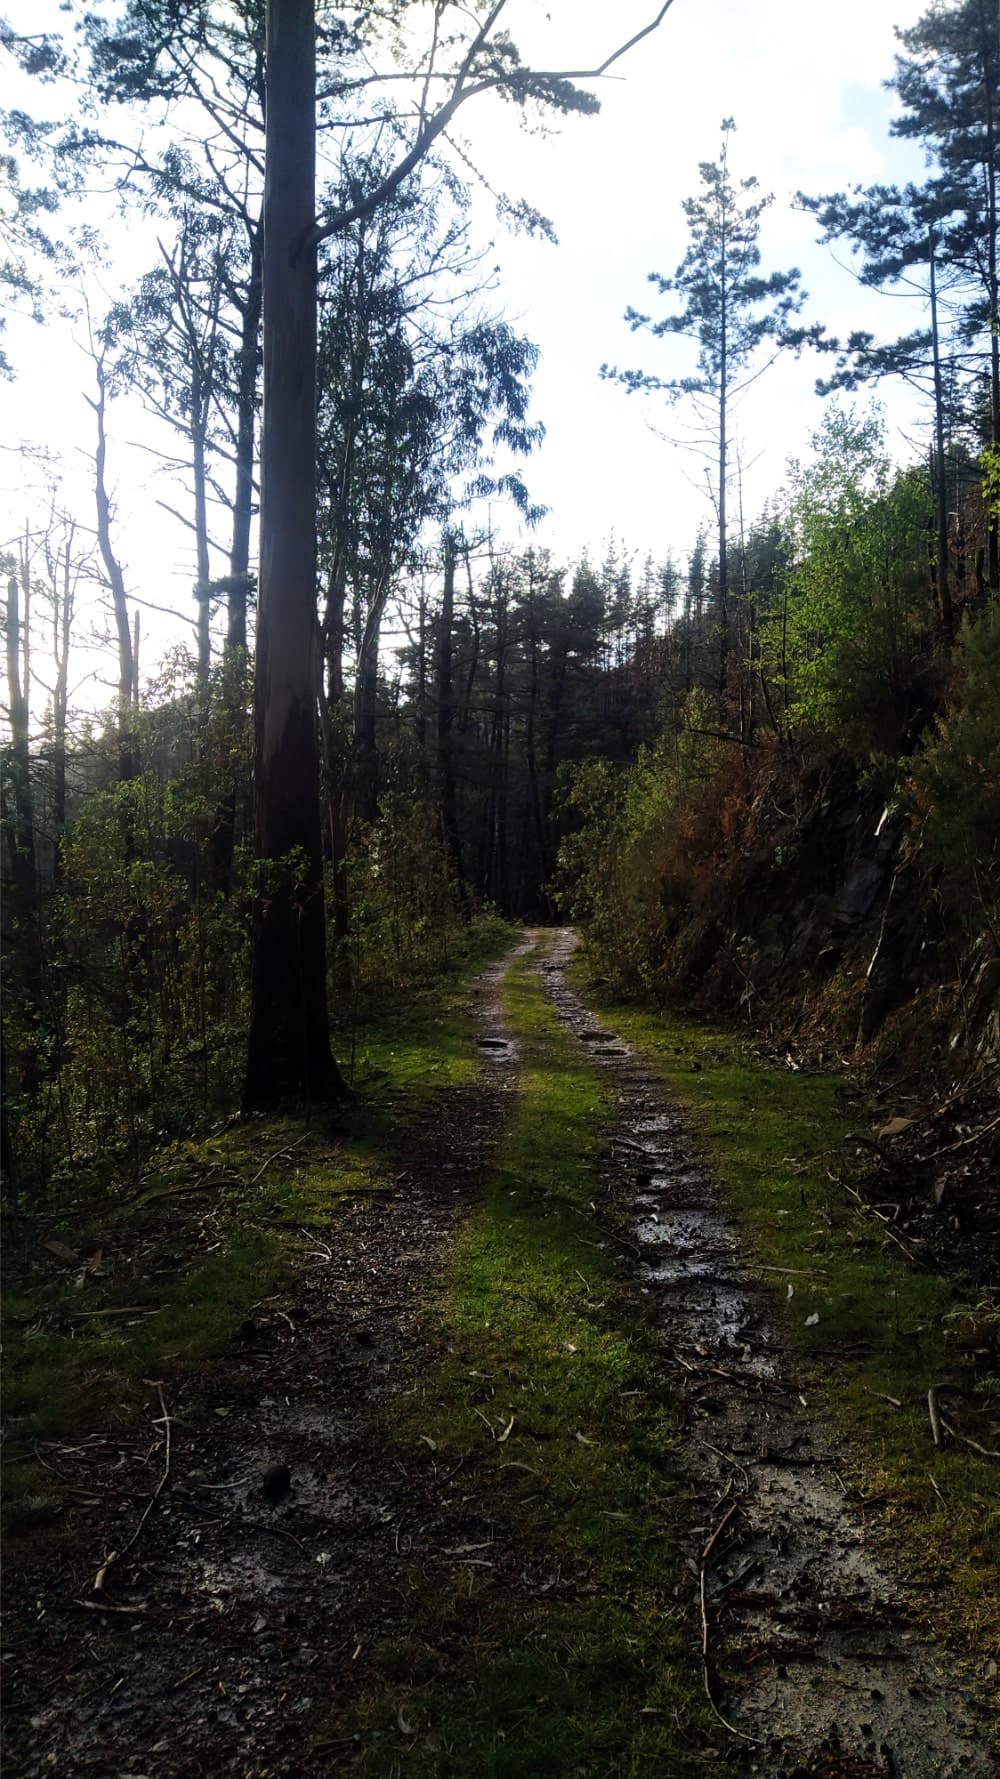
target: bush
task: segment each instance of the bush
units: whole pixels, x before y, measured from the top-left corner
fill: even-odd
[[[933,870],[949,908],[969,927],[988,925],[1000,947],[1000,703],[1000,607],[995,604],[982,614],[965,620],[955,651],[956,680],[950,707],[916,758],[908,790],[925,863]]]

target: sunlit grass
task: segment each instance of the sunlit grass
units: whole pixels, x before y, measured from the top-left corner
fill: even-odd
[[[415,1454],[447,1471],[460,1462],[466,1496],[493,1521],[496,1549],[515,1552],[514,1577],[460,1567],[444,1580],[413,1579],[408,1606],[414,1632],[373,1652],[371,1679],[356,1714],[361,1740],[350,1770],[367,1776],[401,1772],[419,1779],[521,1779],[525,1775],[686,1775],[700,1772],[714,1733],[699,1688],[688,1579],[679,1564],[676,1527],[686,1508],[673,1404],[659,1379],[650,1331],[590,1208],[610,1110],[606,1087],[559,1025],[526,958],[509,974],[503,999],[522,1054],[522,1094],[498,1154],[486,1197],[459,1240],[436,1311],[440,1355],[431,1375],[394,1412],[391,1433],[410,1463]]]
[[[920,1581],[936,1621],[983,1650],[1000,1640],[1000,1513],[996,1465],[959,1443],[940,1450],[932,1442],[927,1405],[928,1387],[953,1382],[970,1387],[945,1334],[959,1298],[955,1288],[937,1274],[909,1264],[876,1219],[862,1214],[842,1183],[855,1148],[851,1134],[866,1129],[863,1109],[845,1099],[844,1077],[791,1071],[757,1056],[737,1035],[685,1021],[672,1012],[616,1003],[588,990],[588,997],[615,1032],[645,1053],[690,1112],[697,1138],[711,1155],[743,1227],[811,1408],[836,1420],[844,1441],[844,1467],[879,1504],[877,1523],[896,1545],[910,1575]]]

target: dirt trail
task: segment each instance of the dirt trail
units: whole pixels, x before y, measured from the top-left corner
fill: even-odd
[[[258,1306],[223,1368],[165,1390],[171,1437],[169,1478],[137,1544],[114,1570],[104,1607],[95,1603],[90,1584],[104,1553],[130,1535],[164,1466],[162,1421],[127,1444],[95,1434],[62,1460],[75,1488],[70,1563],[44,1563],[7,1586],[5,1679],[6,1773],[25,1779],[327,1779],[353,1752],[340,1712],[364,1681],[366,1654],[379,1640],[405,1633],[415,1606],[455,1554],[493,1535],[465,1477],[386,1452],[380,1416],[388,1400],[413,1388],[434,1351],[421,1323],[428,1288],[483,1181],[517,1084],[517,1046],[502,1022],[497,993],[509,958],[479,979],[474,1008],[482,1065],[472,1086],[443,1096],[438,1110],[408,1135],[406,1166],[381,1192],[362,1195],[325,1231],[309,1234],[294,1295]],[[618,1110],[604,1184],[632,1218],[639,1276],[661,1330],[664,1359],[688,1405],[685,1457],[702,1513],[691,1539],[691,1569],[703,1585],[714,1701],[741,1732],[748,1771],[845,1779],[987,1779],[998,1770],[984,1749],[985,1730],[946,1659],[910,1630],[904,1602],[865,1549],[863,1522],[839,1485],[831,1434],[802,1414],[773,1329],[740,1257],[740,1243],[678,1112],[646,1067],[595,1021],[564,979],[574,937],[565,932],[538,945],[541,976],[562,1019],[613,1081]]]
[[[498,988],[510,957],[479,978],[473,1002],[482,1066],[474,1084],[449,1094],[425,1125],[408,1133],[407,1165],[384,1191],[362,1195],[325,1230],[311,1233],[293,1299],[259,1306],[225,1366],[166,1395],[172,1435],[168,1483],[136,1546],[109,1577],[106,1605],[95,1603],[91,1585],[102,1556],[128,1538],[164,1465],[162,1426],[138,1441],[142,1454],[96,1437],[62,1460],[93,1505],[74,1513],[72,1566],[47,1566],[7,1586],[4,1676],[7,1775],[20,1779],[318,1779],[336,1771],[343,1742],[316,1743],[316,1728],[364,1679],[366,1650],[401,1628],[407,1579],[418,1563],[430,1568],[463,1525],[471,1542],[484,1534],[447,1483],[387,1458],[379,1416],[388,1397],[409,1389],[429,1356],[420,1318],[429,1286],[488,1166],[516,1080],[514,1046],[499,1011]]]
[[[560,1018],[613,1080],[618,1116],[605,1173],[607,1193],[630,1211],[642,1287],[650,1295],[665,1354],[687,1402],[686,1460],[704,1515],[690,1546],[715,1704],[743,1736],[747,1769],[764,1774],[802,1772],[909,1779],[995,1779],[1000,1763],[988,1749],[989,1726],[948,1654],[915,1632],[898,1585],[867,1549],[863,1513],[839,1475],[835,1432],[807,1415],[760,1292],[749,1276],[739,1236],[680,1111],[648,1066],[596,1020],[565,979],[576,936],[563,930],[539,967]]]

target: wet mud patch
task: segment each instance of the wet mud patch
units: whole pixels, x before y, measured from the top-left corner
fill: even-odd
[[[685,1404],[684,1457],[698,1500],[688,1557],[695,1616],[701,1627],[706,1688],[731,1752],[748,1773],[822,1779],[996,1779],[996,1721],[977,1700],[955,1657],[915,1629],[915,1614],[893,1575],[881,1566],[867,1541],[864,1504],[840,1475],[836,1432],[811,1417],[720,1191],[679,1108],[641,1060],[603,1028],[565,979],[575,937],[566,930],[556,936],[539,974],[561,1019],[613,1082],[617,1108],[604,1181],[607,1197],[628,1220],[633,1271],[657,1328],[662,1362]]]

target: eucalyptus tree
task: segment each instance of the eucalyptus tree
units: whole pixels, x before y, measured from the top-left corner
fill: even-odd
[[[226,292],[234,246],[232,224],[210,210],[185,208],[179,218],[176,239],[170,247],[160,244],[161,265],[144,276],[134,294],[112,306],[103,328],[115,386],[139,390],[148,409],[181,437],[181,456],[167,455],[166,466],[191,475],[192,513],[177,515],[194,536],[196,575],[198,685],[204,703],[211,666],[210,611],[214,592],[209,514],[212,497],[234,506],[234,501],[221,484],[215,465],[220,454],[232,460],[231,439],[220,426],[230,392],[230,320],[226,313]]]
[[[711,460],[706,475],[715,512],[718,544],[719,695],[725,697],[730,645],[728,542],[728,506],[734,404],[783,349],[799,349],[823,330],[792,325],[805,300],[797,268],[761,276],[760,225],[773,197],[760,194],[756,177],[734,180],[730,165],[730,138],[735,126],[731,118],[723,121],[719,159],[700,164],[701,192],[683,202],[691,242],[674,275],[648,274],[661,295],[675,296],[683,304],[677,312],[657,320],[630,307],[625,316],[633,332],[646,331],[659,340],[675,335],[697,343],[695,374],[663,377],[651,372],[603,365],[601,376],[621,383],[630,393],[644,390],[664,393],[671,402],[690,401],[696,417],[695,447]],[[770,358],[761,363],[761,348],[770,349]]]

